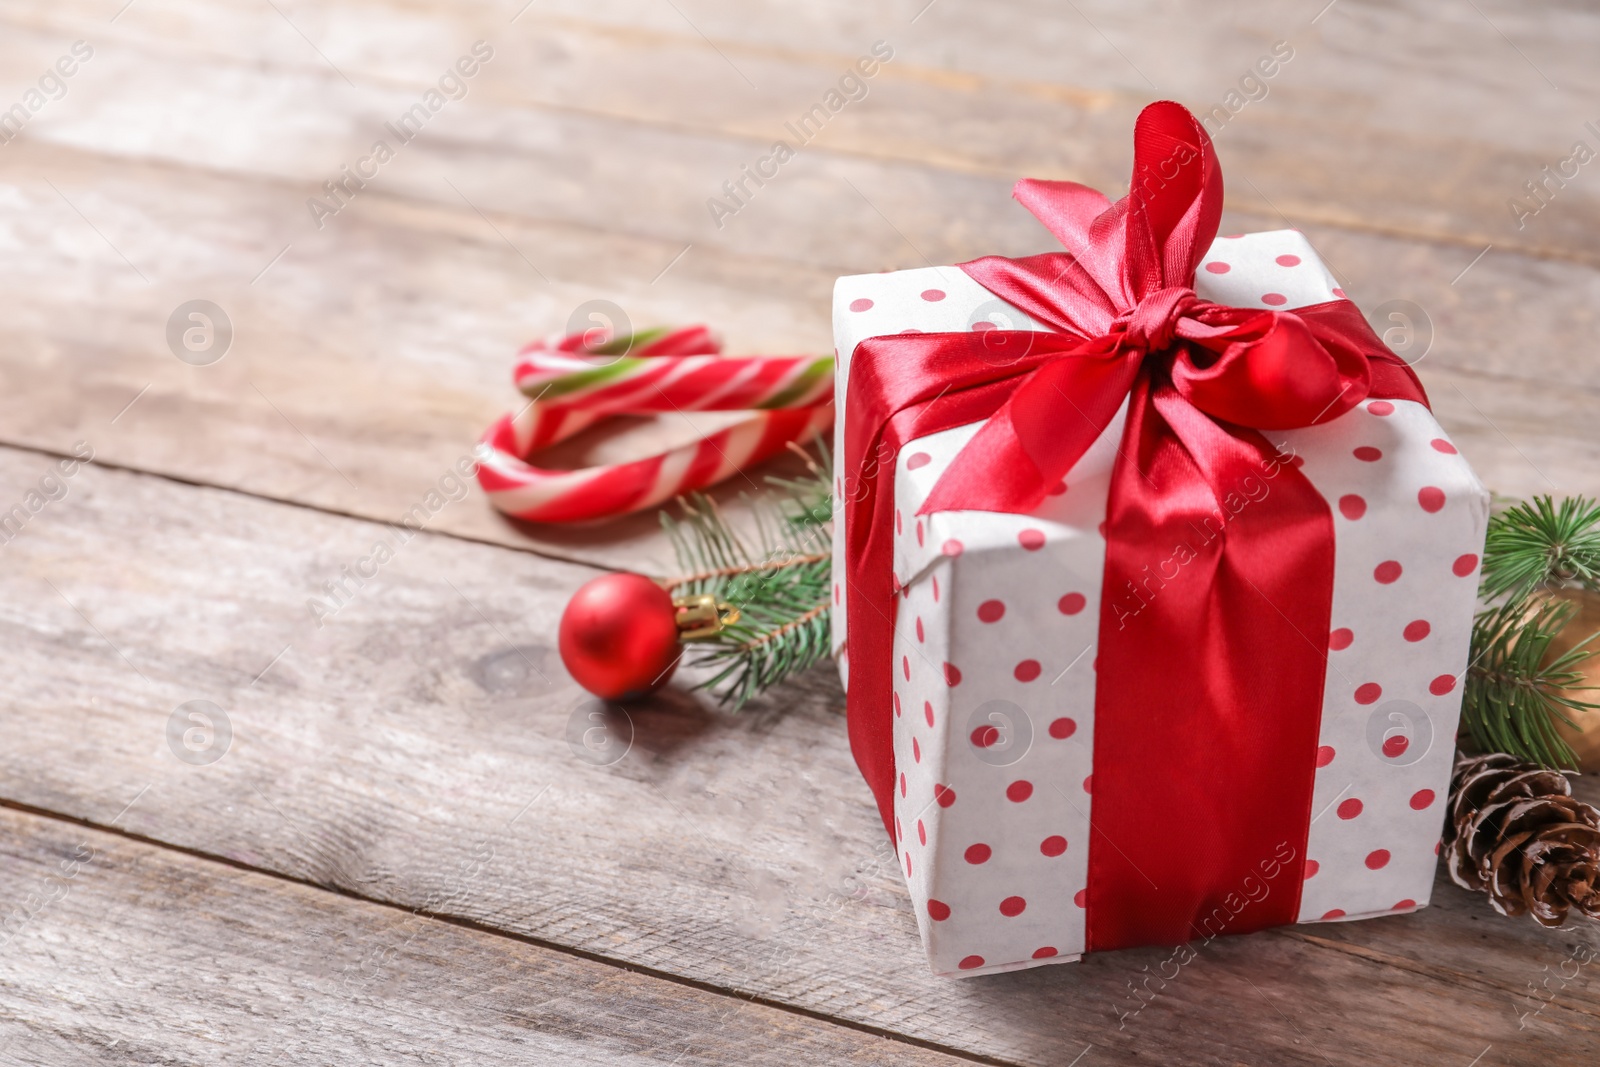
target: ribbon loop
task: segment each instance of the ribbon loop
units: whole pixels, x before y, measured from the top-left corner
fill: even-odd
[[[1063,336],[1043,353],[1045,361],[1102,360],[1111,352],[1135,363],[1109,372],[1019,368],[1016,390],[986,428],[967,445],[941,477],[923,510],[981,509],[1020,513],[1032,510],[1109,424],[1145,366],[1173,380],[1183,398],[1212,418],[1253,429],[1293,429],[1338,416],[1365,397],[1371,382],[1370,362],[1394,359],[1358,313],[1319,314],[1315,326],[1300,313],[1226,307],[1198,299],[1193,289],[1195,268],[1215,239],[1224,190],[1210,137],[1183,106],[1165,102],[1147,106],[1136,124],[1134,177],[1129,196],[1088,217],[1105,199],[1075,183],[1019,181],[1014,195],[1054,233],[1075,245],[1068,256],[1045,255],[1016,260],[987,257],[960,266],[976,281]],[[1003,461],[1007,475],[997,481],[993,472]]]

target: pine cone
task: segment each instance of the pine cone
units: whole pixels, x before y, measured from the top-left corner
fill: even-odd
[[[1493,906],[1503,915],[1518,916],[1527,913],[1546,927],[1562,926],[1570,909],[1600,920],[1600,810],[1573,798],[1566,775],[1504,754],[1458,757],[1452,781],[1448,823],[1445,830],[1446,857],[1452,879],[1464,888],[1487,893]]]

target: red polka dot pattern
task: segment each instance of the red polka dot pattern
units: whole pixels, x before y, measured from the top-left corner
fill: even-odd
[[[852,301],[849,305],[851,312],[863,312],[871,309],[875,305],[872,300],[865,298],[859,298]]]
[[[1007,917],[1014,917],[1023,913],[1026,908],[1026,900],[1020,896],[1010,896],[1001,901],[999,908],[1000,913]]]
[[[982,843],[970,845],[963,854],[967,863],[976,865],[985,863],[992,857],[992,850],[989,845]]]
[[[894,828],[913,830],[899,845],[938,972],[995,968],[1077,954],[1084,946],[1097,632],[1102,608],[1098,563],[1085,563],[1084,546],[1101,551],[1107,466],[1086,468],[1055,485],[1036,515],[980,521],[958,512],[918,517],[919,501],[971,434],[964,429],[910,443],[891,478],[896,592],[893,717],[896,768]],[[1319,427],[1265,434],[1330,504],[1336,540],[1335,590],[1326,639],[1328,689],[1313,760],[1317,768],[1310,842],[1297,842],[1305,885],[1301,918],[1345,918],[1413,908],[1429,887],[1417,870],[1417,853],[1434,844],[1449,755],[1437,740],[1454,726],[1468,604],[1480,563],[1472,528],[1475,491],[1460,455],[1422,406],[1380,396]],[[1245,287],[1228,304],[1286,309],[1341,296],[1299,236],[1285,232],[1230,241],[1227,255],[1212,254],[1196,286],[1204,300],[1225,286]],[[913,327],[929,333],[961,328],[979,298],[945,274],[919,270],[868,277],[839,306],[871,298],[870,314],[840,315],[839,349],[848,355],[864,337]],[[998,751],[1004,726],[968,721],[973,708],[991,698],[1021,699],[1015,688],[1050,701],[1042,715],[1030,705],[1036,732],[1025,779],[998,779],[974,757],[972,734]],[[1412,727],[1369,742],[1366,720],[1401,698],[1426,706],[1436,742],[1424,751]],[[1082,782],[1075,813],[1044,782]],[[837,643],[843,641],[843,584],[835,592]],[[1060,927],[1056,910],[1069,896],[1075,904]],[[1005,562],[1037,552],[1035,568]],[[1002,943],[993,933],[1007,922],[1014,929]],[[1014,898],[1024,906],[1013,916],[1001,907]],[[1082,662],[1047,686],[1083,650]],[[1383,865],[1368,866],[1367,856],[1390,854]]]
[[[1371,870],[1377,870],[1386,866],[1389,862],[1391,857],[1388,850],[1378,849],[1369,853],[1365,858],[1365,866]]]

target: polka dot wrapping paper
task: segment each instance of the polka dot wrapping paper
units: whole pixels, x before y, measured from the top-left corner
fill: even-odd
[[[1117,684],[1095,670],[1106,544],[1101,530],[1124,418],[1121,412],[1041,506],[1029,515],[960,511],[916,514],[935,482],[981,424],[959,427],[907,442],[893,463],[895,617],[893,690],[897,849],[931,967],[942,976],[978,975],[1077,959],[1086,944],[1085,892],[1092,820],[1096,686]],[[1487,492],[1425,406],[1409,401],[1367,400],[1328,424],[1264,434],[1305,475],[1330,506],[1335,532],[1332,613],[1318,743],[1309,836],[1291,847],[1305,859],[1297,921],[1336,921],[1409,911],[1427,905],[1437,860],[1489,501]],[[848,389],[850,354],[866,338],[915,331],[931,333],[993,328],[1045,329],[952,266],[840,278],[833,301],[839,397]],[[1199,297],[1239,307],[1293,309],[1345,297],[1299,231],[1277,231],[1216,239],[1196,276]],[[833,641],[842,674],[849,669],[843,580],[835,590]],[[842,577],[847,536],[836,536],[834,572]],[[835,455],[843,455],[843,418],[835,424]],[[1228,768],[1217,767],[1215,788],[1228,789]],[[1161,670],[1160,649],[1151,649],[1150,670]]]

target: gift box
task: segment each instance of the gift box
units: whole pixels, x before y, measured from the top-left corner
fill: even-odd
[[[1073,183],[1020,182],[1016,196],[1064,242],[1067,253],[840,278],[834,300],[838,393],[834,643],[849,693],[851,744],[895,844],[933,971],[968,976],[1076,959],[1087,951],[1199,941],[1291,922],[1339,921],[1409,911],[1427,905],[1438,857],[1489,495],[1438,424],[1411,369],[1384,348],[1299,231],[1216,237],[1222,180],[1205,130],[1178,104],[1154,104],[1139,119],[1131,194],[1117,204]]]

